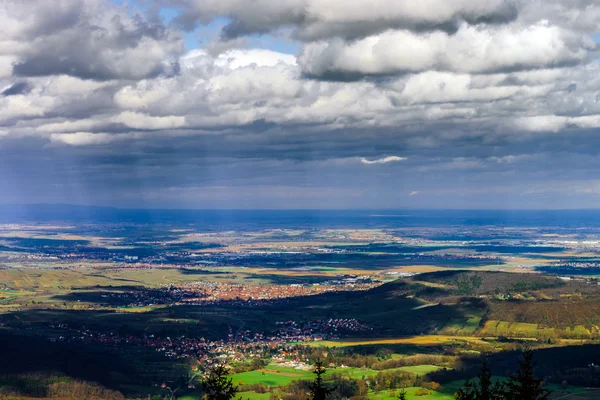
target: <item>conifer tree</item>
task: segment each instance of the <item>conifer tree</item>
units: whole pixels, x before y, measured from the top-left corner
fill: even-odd
[[[501,400],[505,399],[504,386],[501,382],[492,382],[492,374],[485,358],[483,358],[481,369],[476,382],[468,380],[465,382],[465,386],[459,389],[459,390],[455,395],[456,400]]]
[[[226,367],[220,365],[211,369],[207,377],[202,381],[202,387],[204,394],[206,400],[233,400],[238,392],[238,387],[234,385],[231,378],[228,378],[228,372]]]
[[[534,372],[535,363],[533,361],[533,353],[530,349],[523,352],[523,360],[519,364],[519,369],[516,374],[510,377],[506,385],[506,400],[548,400],[551,391],[542,387],[543,379],[535,379]]]
[[[407,398],[407,392],[405,388],[401,388],[399,393],[398,394],[397,399],[400,400],[406,400]]]
[[[311,383],[309,387],[312,400],[326,400],[331,393],[335,391],[335,388],[329,388],[323,385],[323,376],[326,371],[321,360],[317,360],[314,367],[313,372],[316,376],[315,380]]]

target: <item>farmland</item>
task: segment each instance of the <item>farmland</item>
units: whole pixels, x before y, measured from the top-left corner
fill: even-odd
[[[169,225],[132,225],[11,225],[0,228],[0,331],[10,346],[1,350],[3,358],[14,358],[17,353],[23,362],[4,366],[0,374],[50,373],[100,384],[129,398],[163,396],[162,382],[177,382],[178,376],[205,371],[218,362],[225,362],[246,398],[261,400],[290,393],[303,393],[312,377],[311,366],[318,358],[327,363],[326,381],[360,397],[374,399],[392,398],[400,387],[406,387],[409,398],[449,398],[464,379],[475,372],[480,355],[502,355],[530,346],[540,352],[595,343],[600,337],[600,293],[597,280],[592,275],[564,277],[537,271],[572,259],[592,261],[598,256],[588,241],[577,247],[567,231],[540,241],[543,236],[530,229],[515,231],[515,239],[486,226],[471,232],[471,238],[456,239],[449,228],[312,229],[256,228],[221,231]],[[568,380],[574,387],[600,385],[600,377],[573,372],[587,364],[583,360],[546,373],[550,385]],[[499,376],[506,376],[505,360],[491,357]],[[199,377],[179,397],[197,396]],[[49,361],[31,369],[40,353]],[[99,366],[89,369],[72,368],[81,362]]]

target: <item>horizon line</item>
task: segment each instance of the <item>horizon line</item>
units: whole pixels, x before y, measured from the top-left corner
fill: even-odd
[[[378,211],[496,211],[500,212],[523,211],[546,211],[550,212],[565,211],[600,211],[600,207],[596,208],[476,208],[415,208],[417,207],[381,208],[192,208],[184,207],[180,208],[158,207],[136,207],[118,206],[87,204],[59,203],[0,203],[0,208],[11,207],[56,207],[91,208],[130,211],[369,211],[373,212]]]

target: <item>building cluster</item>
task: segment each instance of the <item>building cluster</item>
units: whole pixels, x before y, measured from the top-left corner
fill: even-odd
[[[159,305],[168,305],[181,303],[185,301],[185,299],[198,297],[199,294],[176,288],[168,287],[168,288],[133,290],[121,292],[112,292],[104,293],[100,296],[106,299],[110,302],[114,302],[123,303],[131,307],[141,307]]]
[[[372,331],[373,329],[367,325],[360,322],[353,318],[340,318],[336,319],[330,318],[331,319],[320,320],[303,323],[299,323],[295,321],[291,321],[277,322],[277,337],[290,341],[300,341],[326,339],[338,339],[340,334],[355,332],[363,332]]]
[[[368,290],[382,283],[367,276],[361,277],[350,276],[321,283],[305,284],[272,285],[266,284],[240,284],[202,281],[173,284],[158,289],[103,293],[103,297],[116,302],[120,302],[132,307],[174,304],[181,305],[220,305],[259,306],[279,304],[290,298],[316,295],[330,292]]]
[[[362,290],[368,290],[380,284],[370,281],[356,281],[353,276],[347,280],[334,280],[330,282],[307,284],[289,284],[285,285],[257,284],[250,285],[244,284],[237,284],[218,282],[193,282],[178,284],[176,288],[202,294],[198,299],[192,299],[192,298],[184,300],[185,303],[194,303],[198,301],[204,303],[225,300],[242,300],[246,301],[259,300],[272,300],[315,295],[330,292],[343,290],[347,291]],[[343,288],[339,287],[343,284]]]
[[[596,260],[578,261],[560,260],[550,265],[553,267],[562,268],[572,268],[579,269],[588,268],[595,269],[600,268],[600,262]]]
[[[306,342],[324,339],[337,339],[339,332],[351,330],[370,330],[367,326],[353,319],[331,319],[300,324],[292,321],[288,321],[277,324],[277,328],[273,333],[267,334],[259,333],[241,329],[234,333],[230,327],[226,340],[212,340],[182,336],[175,337],[146,334],[139,336],[114,332],[99,332],[83,327],[75,327],[65,323],[50,325],[50,327],[59,331],[60,335],[53,340],[65,343],[98,343],[117,346],[128,345],[149,348],[162,353],[170,359],[181,359],[190,358],[200,361],[203,365],[210,366],[210,362],[222,362],[241,361],[248,358],[269,356],[282,360],[297,360],[301,350],[306,348]]]

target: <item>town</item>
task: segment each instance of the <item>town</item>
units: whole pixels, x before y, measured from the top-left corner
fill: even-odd
[[[230,326],[226,339],[220,340],[213,340],[183,336],[175,337],[162,337],[152,334],[138,336],[123,334],[114,331],[104,332],[99,332],[83,327],[74,327],[66,323],[56,324],[50,324],[49,327],[61,333],[50,340],[57,342],[90,344],[95,343],[146,347],[162,353],[169,359],[191,359],[198,360],[204,365],[208,367],[214,362],[225,362],[242,361],[249,358],[260,357],[275,357],[281,360],[299,361],[299,351],[306,348],[306,343],[315,341],[339,339],[344,333],[368,331],[373,329],[355,319],[329,319],[298,323],[294,321],[284,321],[276,323],[277,329],[270,333],[259,333],[248,330],[238,329],[235,333]]]

